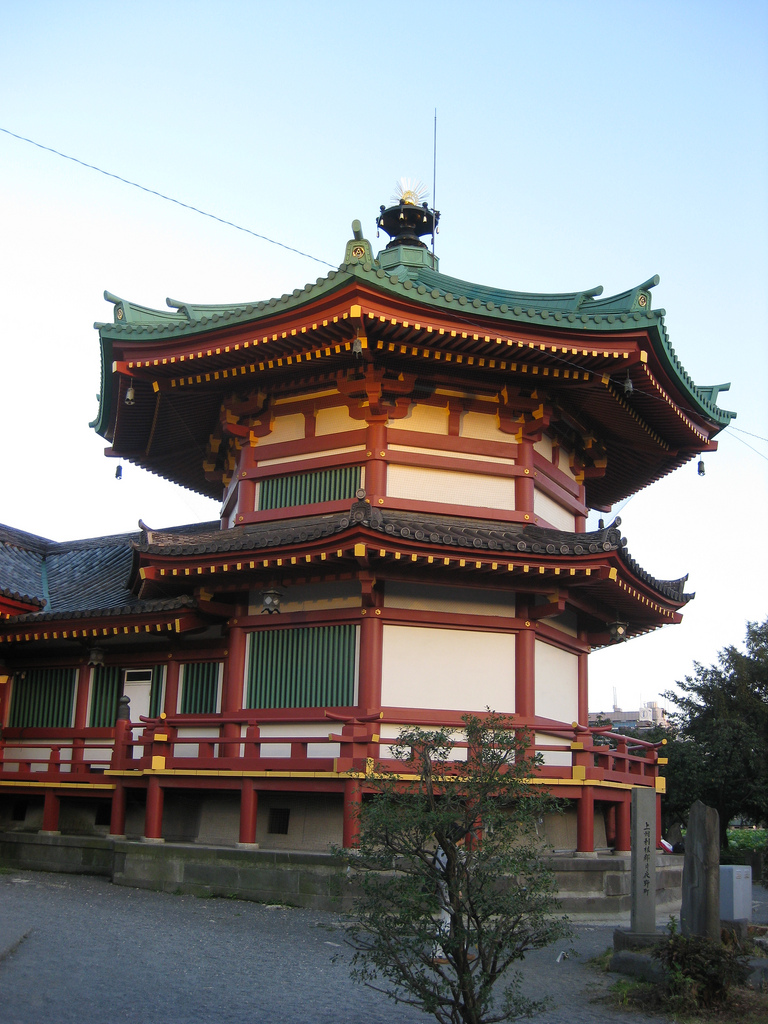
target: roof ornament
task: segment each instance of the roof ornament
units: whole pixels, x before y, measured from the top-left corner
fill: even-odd
[[[419,180],[402,178],[395,184],[395,190],[391,198],[397,204],[388,208],[382,205],[376,221],[378,237],[379,229],[383,229],[390,237],[387,249],[402,245],[427,248],[420,236],[435,235],[440,215],[438,211],[430,209],[426,199],[429,191]]]

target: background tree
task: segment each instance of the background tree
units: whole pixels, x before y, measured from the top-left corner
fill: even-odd
[[[694,674],[677,683],[680,692],[670,691],[662,695],[679,709],[672,717],[679,731],[679,740],[668,745],[669,765],[667,772],[669,801],[682,813],[696,798],[717,809],[720,817],[721,847],[728,849],[727,828],[730,819],[740,815],[761,823],[768,819],[768,619],[761,624],[747,622],[745,652],[729,645],[719,653],[717,665],[706,666],[694,662]]]
[[[352,976],[402,1002],[432,1013],[441,1024],[489,1024],[531,1015],[545,1004],[522,997],[519,972],[508,970],[528,952],[569,934],[567,919],[559,917],[554,876],[542,862],[536,823],[553,802],[530,780],[541,760],[529,754],[530,738],[499,716],[466,717],[467,761],[450,760],[456,748],[450,731],[404,731],[391,751],[401,766],[398,778],[383,770],[374,776],[375,795],[361,805],[359,851],[349,859],[359,890],[349,937],[355,951]]]

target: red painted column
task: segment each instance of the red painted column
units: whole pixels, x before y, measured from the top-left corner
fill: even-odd
[[[41,832],[44,834],[59,834],[59,822],[60,798],[54,794],[52,790],[46,790],[44,800],[43,819]]]
[[[241,794],[240,817],[239,845],[250,846],[256,846],[256,833],[258,806],[258,793],[255,787],[254,780],[250,778],[243,778],[242,783]]]
[[[91,667],[86,663],[79,666],[77,682],[74,723],[74,729],[83,731],[87,726],[87,709],[91,672]],[[84,760],[84,740],[77,736],[73,741],[71,761],[75,772],[79,770],[78,766],[82,765]]]
[[[522,439],[518,444],[516,464],[522,471],[522,475],[515,477],[515,510],[526,514],[526,521],[533,521],[534,501],[534,443],[527,439]]]
[[[525,597],[517,595],[516,617],[523,622],[515,637],[515,713],[524,718],[532,718],[535,713],[535,632],[532,621],[527,619],[528,603]]]
[[[179,662],[175,660],[169,660],[166,669],[164,703],[164,710],[167,716],[174,716],[177,714],[178,702],[178,694],[180,670]]]
[[[365,491],[372,505],[379,504],[378,499],[386,496],[386,477],[387,471],[386,460],[387,433],[386,419],[368,421],[366,438]]]
[[[347,779],[344,785],[343,830],[343,840],[342,844],[344,848],[352,848],[358,846],[359,830],[359,814],[362,801],[362,796],[359,781],[355,779]]]
[[[588,703],[588,653],[583,653],[578,655],[577,696],[577,712],[578,724],[587,726],[589,722]]]
[[[228,648],[224,660],[221,707],[224,714],[242,711],[245,672],[246,631],[237,625],[238,619],[234,617],[229,624]],[[241,729],[239,724],[231,722],[222,724],[221,734],[224,739],[237,739],[238,743],[220,743],[219,748],[219,757],[239,757]]]
[[[361,620],[358,707],[362,715],[379,711],[381,707],[382,660],[383,640],[383,626],[380,608],[364,607]]]
[[[592,787],[583,786],[581,798],[577,802],[577,853],[594,853],[594,791]]]
[[[125,838],[126,794],[126,789],[122,782],[117,781],[112,797],[109,835],[114,838]]]
[[[145,818],[144,840],[162,842],[162,820],[164,793],[157,776],[150,776],[148,785]]]
[[[622,799],[616,806],[616,836],[614,853],[629,853],[631,848],[631,791],[627,791],[623,795]]]
[[[661,794],[657,792],[656,797],[656,849],[660,848],[661,844],[662,832],[661,801]]]

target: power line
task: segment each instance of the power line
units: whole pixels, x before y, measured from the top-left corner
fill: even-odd
[[[150,194],[228,226],[275,245],[326,266],[336,269],[336,265],[223,218],[116,174],[45,145],[15,133],[7,129],[0,127],[0,131],[16,139],[58,156]]]

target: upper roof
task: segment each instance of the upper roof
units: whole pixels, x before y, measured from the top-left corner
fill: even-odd
[[[193,464],[201,460],[192,451],[180,456],[181,435],[173,440],[174,460],[146,455],[151,425],[153,445],[162,448],[157,427],[162,421],[160,392],[186,373],[198,373],[194,410],[174,409],[174,417],[198,422],[186,425],[188,449],[202,442],[204,432],[218,415],[221,394],[238,386],[267,387],[288,365],[311,346],[330,357],[321,365],[332,372],[355,362],[349,350],[356,328],[351,313],[337,313],[340,297],[351,298],[350,310],[361,309],[362,323],[382,339],[417,340],[414,358],[423,361],[432,349],[450,347],[453,352],[499,355],[498,343],[524,350],[518,356],[561,370],[539,385],[562,388],[565,366],[591,373],[595,379],[631,368],[598,356],[595,345],[626,342],[637,349],[642,337],[647,373],[640,372],[634,352],[631,372],[643,418],[664,439],[665,402],[678,420],[687,420],[691,429],[684,437],[674,436],[668,447],[684,450],[684,457],[667,464],[654,476],[644,469],[638,478],[607,489],[593,483],[599,504],[619,499],[708,447],[712,437],[736,415],[717,406],[718,396],[729,384],[697,386],[687,374],[670,343],[663,309],[651,309],[651,290],[659,281],[657,276],[616,295],[602,297],[602,286],[558,294],[523,293],[452,278],[433,268],[425,250],[401,245],[374,258],[368,241],[354,238],[339,269],[278,298],[227,305],[202,305],[167,299],[169,310],[152,310],[105,292],[105,298],[114,303],[114,322],[98,324],[102,353],[102,384],[98,414],[91,426],[112,442],[129,380],[146,400],[145,428],[132,427],[119,438],[114,453],[204,493],[213,493]],[[259,342],[268,343],[270,362],[256,363]],[[242,365],[250,363],[247,380],[232,379]],[[563,343],[561,348],[537,344],[543,337]],[[387,345],[380,346],[379,359],[387,358]],[[365,296],[365,303],[355,307],[354,297]],[[175,400],[180,406],[186,398],[177,392]],[[331,348],[346,342],[346,352]]]

